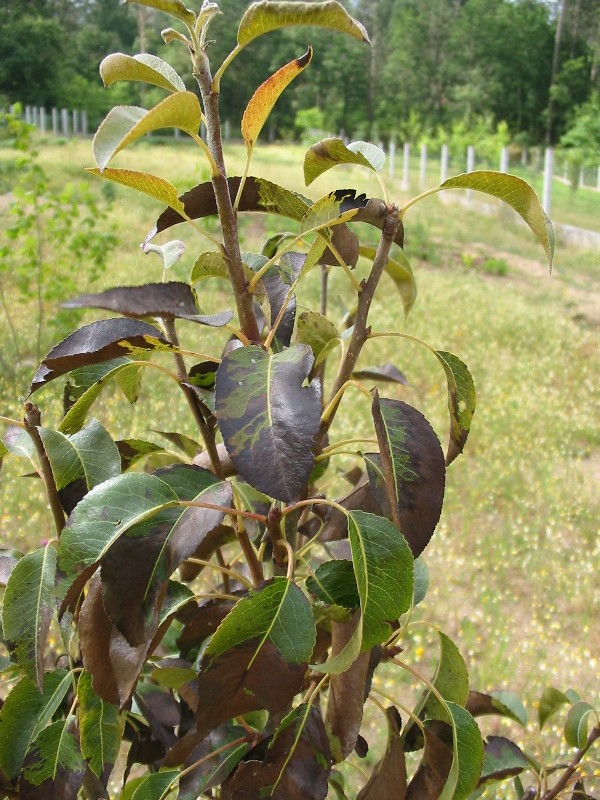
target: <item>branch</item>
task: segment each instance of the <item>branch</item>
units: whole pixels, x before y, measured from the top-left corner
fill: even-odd
[[[33,443],[40,461],[40,466],[57,534],[59,537],[65,525],[65,517],[50,462],[38,429],[41,424],[41,416],[38,406],[26,401],[25,408],[24,425]]]
[[[588,736],[586,743],[582,748],[578,750],[576,754],[555,785],[542,796],[541,800],[555,800],[566,787],[576,772],[579,764],[587,752],[596,740],[600,739],[600,725],[598,725],[591,730]]]
[[[218,478],[223,479],[223,472],[215,441],[214,430],[210,427],[205,419],[197,397],[193,389],[189,384],[189,377],[182,354],[176,350],[174,357],[177,366],[178,380],[192,413],[201,433],[210,460],[211,470]],[[168,339],[179,349],[179,342],[173,318],[163,320]]]
[[[337,397],[343,387],[350,379],[363,346],[367,339],[370,331],[367,325],[368,316],[371,304],[380,279],[387,263],[392,244],[401,223],[395,206],[388,206],[381,237],[376,253],[371,271],[367,280],[362,282],[362,290],[359,296],[353,331],[347,351],[341,364],[333,386],[329,400],[326,405],[329,414],[322,421],[317,437],[315,451],[317,455],[321,450],[330,426],[335,416],[341,397]]]
[[[212,173],[211,178],[222,229],[224,255],[235,299],[241,330],[250,341],[260,343],[260,335],[255,316],[252,296],[247,289],[239,245],[237,221],[228,187],[223,153],[218,105],[218,92],[213,90],[210,68],[205,52],[199,48],[192,54],[193,64],[193,74],[200,89],[206,122],[207,134],[207,144],[216,165],[216,170]]]

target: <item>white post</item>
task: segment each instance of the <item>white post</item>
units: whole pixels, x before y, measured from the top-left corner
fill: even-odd
[[[466,172],[469,173],[474,171],[475,167],[475,149],[473,145],[469,145],[467,149],[467,157]],[[467,201],[471,201],[473,195],[472,190],[467,190]]]
[[[87,137],[88,133],[88,124],[87,113],[84,109],[81,113],[81,124],[82,132],[83,136]]]
[[[46,112],[44,107],[40,107],[39,110],[40,130],[42,134],[46,134]]]
[[[389,176],[393,179],[395,175],[395,157],[396,147],[395,142],[392,138],[389,144]],[[599,176],[600,174],[600,167],[599,169]]]
[[[68,110],[64,108],[61,111],[61,121],[62,133],[65,137],[69,137],[69,117]]]
[[[597,182],[596,187],[597,191],[600,191],[600,166],[598,166],[597,171]]]
[[[73,110],[72,115],[72,131],[74,136],[77,136],[79,132],[78,115],[78,114],[77,110]]]
[[[51,110],[52,126],[54,136],[58,136],[58,111],[54,106]]]
[[[34,106],[32,110],[32,120],[33,124],[35,127],[39,127],[39,111],[37,106]]]
[[[175,139],[179,139],[180,137],[180,129],[177,127],[175,127],[174,130],[174,137]]]
[[[584,187],[584,170],[583,165],[580,169],[579,174],[578,185],[579,189]]]
[[[31,109],[29,105],[25,106],[25,120],[27,124],[31,124],[32,122],[32,118]]]
[[[546,148],[545,152],[544,163],[543,189],[542,200],[542,206],[547,215],[550,216],[551,210],[552,181],[554,154],[552,148]]]
[[[448,177],[449,150],[449,149],[447,144],[443,144],[441,149],[440,170],[440,183],[444,183]]]
[[[227,119],[225,122],[224,132],[225,136],[225,141],[229,142],[231,135],[231,125],[229,120]]]
[[[409,167],[410,151],[410,143],[404,143],[403,148],[403,174],[402,189],[408,189],[410,185]]]
[[[499,171],[502,173],[508,173],[509,169],[509,152],[508,147],[502,147],[500,157],[500,162]]]
[[[521,163],[523,166],[527,166],[528,160],[528,153],[526,148],[523,148],[523,149],[521,153]]]
[[[426,181],[427,155],[427,145],[423,143],[420,150],[420,172],[419,185],[421,189],[425,187]]]

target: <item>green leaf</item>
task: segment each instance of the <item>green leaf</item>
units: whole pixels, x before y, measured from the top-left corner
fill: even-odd
[[[87,490],[121,473],[121,459],[116,445],[104,427],[95,418],[84,428],[70,436],[52,429],[40,428],[40,434],[49,459],[56,484],[59,490],[76,480],[84,478]]]
[[[493,715],[502,716],[514,720],[524,727],[527,727],[527,714],[521,701],[517,695],[510,691],[497,691],[487,694],[471,690],[466,705],[467,710],[475,717],[486,715]]]
[[[449,701],[448,708],[451,720],[453,734],[453,760],[448,779],[438,800],[467,800],[476,787],[480,777],[484,753],[484,746],[480,731],[473,717],[463,708]]]
[[[493,171],[474,171],[474,172],[458,175],[447,180],[439,186],[438,190],[457,188],[471,189],[489,194],[503,201],[512,207],[524,220],[543,246],[547,256],[550,267],[552,266],[555,240],[552,223],[545,213],[536,194],[527,182],[515,176]]]
[[[450,436],[446,458],[447,467],[463,451],[469,432],[476,404],[475,386],[471,375],[465,364],[457,356],[445,351],[434,351],[440,362],[446,374],[448,387],[448,404],[450,415]]]
[[[394,621],[410,608],[413,595],[413,558],[408,544],[396,526],[383,517],[358,510],[348,512],[348,533],[352,554],[352,558],[361,605],[361,621],[348,645],[333,659],[322,665],[312,665],[315,671],[330,673],[344,672],[361,651],[365,651],[387,639],[391,632],[390,621]]]
[[[453,641],[444,632],[438,631],[440,642],[440,655],[436,672],[432,682],[435,687],[444,700],[462,706],[466,703],[469,691],[469,680],[467,668],[463,658]],[[432,692],[428,691],[425,697],[425,701],[421,707],[427,718],[436,719],[451,723],[447,709]]]
[[[320,600],[331,605],[353,609],[357,609],[360,604],[360,600],[352,563],[348,560],[341,559],[326,562],[320,565],[315,574],[307,579],[306,588],[316,597]]]
[[[429,569],[423,557],[421,556],[414,560],[414,592],[413,605],[416,606],[423,601],[427,593],[429,586]]]
[[[415,278],[410,263],[403,250],[399,248],[395,251],[395,257],[389,257],[385,268],[385,272],[392,280],[398,289],[402,301],[405,317],[407,316],[415,301],[417,296],[417,290]],[[371,246],[360,246],[359,251],[360,255],[371,260],[375,259],[376,248]]]
[[[125,357],[121,357],[101,364],[73,371],[66,391],[71,390],[77,398],[73,404],[66,413],[58,428],[61,433],[68,435],[77,433],[81,428],[89,411],[104,388],[113,380],[123,379],[126,383],[120,385],[130,402],[135,402],[141,369],[140,365],[132,365],[131,360]],[[81,393],[81,385],[77,385],[81,380],[86,387]]]
[[[579,701],[570,708],[565,722],[564,731],[564,738],[568,745],[580,749],[585,747],[588,735],[588,729],[589,719],[591,715],[598,717],[596,710],[588,703],[584,701]]]
[[[335,193],[331,193],[317,200],[307,211],[301,221],[300,228],[300,233],[304,234],[329,228],[330,227],[341,224],[351,219],[357,214],[357,209],[353,208],[343,212],[341,210],[341,201],[336,198]]]
[[[156,56],[144,53],[132,56],[121,53],[113,53],[104,58],[99,67],[100,75],[105,86],[121,80],[145,82],[174,92],[179,91],[185,91],[185,84],[175,70],[166,62]]]
[[[25,754],[30,744],[46,726],[61,703],[71,686],[71,673],[65,670],[58,669],[44,675],[43,689],[40,693],[34,683],[27,677],[22,678],[16,686],[9,693],[0,712],[0,766],[9,778],[14,778],[19,774]]]
[[[46,781],[60,786],[62,782],[72,781],[72,773],[76,773],[80,779],[79,786],[83,781],[85,770],[85,763],[75,738],[70,728],[74,720],[73,715],[47,726],[37,737],[26,756],[21,785],[24,780],[31,785],[39,787]]]
[[[372,412],[380,451],[382,472],[387,497],[381,497],[382,489],[377,480],[372,487],[379,500],[382,510],[390,510],[390,517],[400,529],[408,543],[415,558],[421,554],[431,539],[440,516],[443,502],[445,482],[445,471],[444,456],[437,436],[424,416],[411,406],[401,401],[379,398],[378,390],[373,390]]]
[[[315,366],[319,366],[328,356],[340,343],[340,335],[337,329],[329,319],[316,312],[308,311],[300,314],[297,323],[297,337],[300,342],[308,345],[312,350],[315,360]]]
[[[35,449],[31,437],[22,427],[14,426],[9,426],[6,431],[3,442],[6,450],[10,453],[19,457],[23,457],[30,460],[34,457]]]
[[[524,705],[516,693],[508,690],[497,690],[490,693],[493,704],[498,709],[503,711],[504,715],[509,716],[519,722],[523,727],[527,726],[528,717]]]
[[[276,29],[287,26],[314,25],[334,29],[365,42],[369,42],[368,34],[363,26],[349,15],[340,3],[333,0],[315,3],[288,1],[261,0],[252,4],[245,13],[239,25],[237,38],[239,46],[244,46],[257,37]]]
[[[316,630],[310,603],[298,587],[286,578],[277,578],[260,588],[252,591],[235,605],[216,630],[203,655],[197,688],[204,701],[198,705],[196,723],[199,736],[205,735],[220,724],[235,716],[262,709],[274,714],[286,708],[303,686],[308,659],[312,653],[316,639]],[[277,673],[277,682],[271,679]]]
[[[215,394],[217,418],[226,448],[236,469],[250,485],[271,497],[288,502],[298,499],[305,488],[314,464],[314,457],[311,449],[320,421],[321,408],[320,385],[315,383],[303,387],[312,367],[313,359],[310,349],[304,345],[296,345],[274,355],[267,354],[259,346],[248,346],[234,350],[224,357],[217,371]]]
[[[135,780],[126,785],[120,796],[120,800],[161,800],[170,786],[175,783],[180,773],[178,769],[165,769],[152,774],[148,775],[140,780]],[[130,784],[132,788],[128,790]]]
[[[182,0],[124,0],[125,3],[129,4],[133,3],[147,7],[154,8],[178,19],[184,22],[189,26],[193,26],[196,20],[196,14],[185,6]]]
[[[277,577],[261,589],[251,590],[248,596],[238,601],[232,610],[218,627],[206,649],[204,657],[209,661],[230,649],[251,639],[260,638],[260,645],[267,641],[272,642],[284,658],[291,663],[303,663],[309,659],[313,651],[316,634],[314,622],[309,602],[300,589],[293,583],[282,577]]]
[[[538,711],[538,720],[540,731],[542,730],[546,722],[558,709],[562,705],[571,703],[568,697],[562,692],[552,687],[546,687],[543,692],[539,702]]]
[[[7,646],[12,656],[26,674],[42,692],[44,676],[44,651],[54,607],[53,593],[56,567],[56,550],[49,545],[22,557],[14,567],[8,580],[3,600],[2,623]]]
[[[170,95],[149,111],[133,106],[119,106],[112,108],[97,130],[93,140],[93,149],[95,160],[102,173],[112,157],[139,138],[154,130],[173,127],[180,129],[192,136],[197,136],[200,126],[202,113],[197,96],[191,92],[181,91]]]
[[[485,743],[483,768],[479,784],[484,785],[518,775],[530,767],[529,761],[517,745],[513,742],[503,737],[490,735]]]
[[[102,700],[93,690],[91,676],[85,671],[80,675],[77,687],[78,713],[81,752],[88,762],[90,768],[97,777],[101,777],[107,766],[111,768],[116,763],[123,734],[124,724],[124,717],[119,714],[117,707]]]
[[[184,212],[184,205],[178,197],[178,192],[175,186],[161,178],[147,173],[123,169],[106,168],[102,171],[96,168],[87,168],[86,172],[128,187],[145,194],[165,204],[181,217],[178,221],[185,219],[180,215]]]
[[[307,53],[285,65],[267,79],[256,91],[250,100],[244,112],[241,124],[242,136],[248,148],[252,147],[256,141],[277,100],[286,88],[309,64],[312,58],[313,50],[309,44]]]
[[[66,589],[84,570],[97,564],[116,540],[126,531],[134,525],[152,517],[162,510],[178,504],[178,497],[171,487],[154,475],[134,473],[127,473],[103,483],[91,490],[74,509],[60,539],[58,552],[59,566],[65,577],[60,590]]]
[[[369,143],[360,141],[354,142],[346,146],[341,138],[329,138],[320,141],[311,146],[305,154],[304,163],[304,176],[306,186],[310,185],[316,178],[336,165],[349,164],[364,166],[375,171],[380,172],[385,161],[385,153],[378,147]]]

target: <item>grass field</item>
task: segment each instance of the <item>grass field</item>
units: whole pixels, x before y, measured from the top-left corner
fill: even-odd
[[[419,296],[406,324],[391,283],[384,286],[371,315],[375,331],[399,328],[465,360],[478,388],[478,407],[466,452],[449,469],[446,503],[439,528],[425,554],[431,573],[431,588],[420,615],[454,636],[469,664],[473,685],[481,690],[514,689],[523,694],[530,709],[544,687],[577,688],[585,699],[598,704],[600,663],[599,519],[600,501],[600,252],[565,250],[558,241],[555,272],[549,276],[541,248],[508,210],[491,219],[434,196],[411,209],[406,216],[406,252],[416,272]],[[110,220],[121,242],[101,286],[160,280],[159,260],[142,254],[138,246],[161,209],[152,199],[96,180],[98,191],[111,198]],[[369,344],[362,363],[394,362],[411,383],[390,393],[416,406],[431,420],[444,444],[448,435],[444,376],[432,358],[412,344],[382,338]],[[50,534],[50,524],[32,479],[20,478],[24,462],[8,459],[0,475],[1,535],[4,545],[32,546]],[[299,146],[259,147],[252,172],[316,198],[337,187],[351,187],[377,195],[379,187],[359,168],[331,170],[304,190]],[[108,398],[98,414],[116,438],[147,433],[149,428],[174,428],[177,414],[185,415],[185,404],[160,383],[143,401],[143,418],[116,397]],[[116,158],[115,165],[152,171],[184,190],[207,178],[207,171],[189,147],[145,142]],[[89,142],[43,146],[40,159],[56,183],[82,179],[82,166],[92,163]],[[358,393],[341,408],[339,433],[367,431],[368,400]],[[18,415],[28,379],[37,365],[31,364],[16,383],[0,379],[0,414]],[[173,234],[186,240],[187,252],[174,269],[175,276],[186,278],[198,252],[210,248],[196,232],[179,227]],[[257,248],[263,235],[281,229],[281,223],[258,215],[242,223],[248,251]],[[49,424],[57,419],[60,389],[54,385],[40,392],[38,400]],[[217,311],[230,306],[224,291],[211,289],[200,286],[203,311]],[[342,317],[350,296],[342,274],[334,274],[332,308]],[[433,641],[431,630],[416,626],[410,637],[412,658],[418,660],[425,643]],[[585,196],[580,225],[588,227],[593,216],[600,220],[600,197]],[[197,350],[222,335],[194,329],[185,335]],[[239,174],[244,164],[241,146],[229,148],[230,174]],[[299,307],[313,303],[317,285],[309,281],[299,298]],[[22,306],[17,317],[24,336],[30,310]],[[398,179],[390,182],[390,196],[405,199]],[[86,265],[76,265],[85,290]],[[6,320],[0,320],[0,336],[7,342]],[[10,158],[8,151],[0,151],[0,161]],[[564,220],[577,225],[577,213]]]

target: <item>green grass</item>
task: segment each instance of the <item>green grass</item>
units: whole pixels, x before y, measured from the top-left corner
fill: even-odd
[[[531,709],[544,686],[576,687],[589,702],[598,702],[600,596],[597,587],[600,548],[598,539],[600,456],[600,397],[598,390],[600,339],[600,253],[558,250],[554,275],[549,277],[541,248],[509,211],[490,218],[433,197],[417,205],[406,214],[406,252],[415,269],[420,297],[405,324],[399,299],[386,277],[371,316],[376,331],[400,329],[460,356],[471,369],[478,391],[478,407],[465,453],[449,469],[445,507],[439,528],[425,554],[431,571],[431,590],[416,619],[427,619],[454,637],[466,657],[474,686],[482,690],[511,688],[523,693]],[[390,360],[406,374],[411,385],[390,392],[418,407],[431,421],[445,444],[448,426],[444,377],[433,357],[419,346],[396,339],[377,339],[367,346],[362,362],[376,365]],[[96,178],[98,189],[114,197],[110,218],[122,243],[102,284],[135,283],[160,279],[159,260],[142,254],[138,246],[160,210],[153,200],[118,187],[106,190]],[[28,548],[51,535],[50,521],[38,495],[39,481],[17,477],[28,470],[26,463],[8,459],[1,474],[2,529],[5,542]],[[157,381],[133,409],[115,395],[108,396],[97,412],[116,438],[147,433],[149,428],[180,428],[193,435],[184,403],[164,381]],[[332,169],[307,190],[302,185],[301,148],[276,146],[257,150],[252,173],[284,183],[314,198],[342,185],[377,194],[378,186],[359,168]],[[184,189],[208,177],[189,147],[143,144],[116,158],[115,165],[151,170]],[[81,178],[81,165],[92,163],[88,142],[68,147],[45,146],[41,160],[57,184]],[[369,433],[369,400],[351,389],[339,415],[337,435]],[[180,226],[162,239],[180,237],[186,240],[187,252],[173,274],[185,279],[197,254],[210,246],[199,234]],[[23,371],[18,386],[0,381],[0,414],[17,415],[33,364]],[[282,227],[279,221],[257,214],[243,224],[248,250],[258,247],[261,237]],[[409,638],[406,659],[427,664],[433,632],[417,625]],[[330,296],[333,315],[341,318],[352,295],[341,271],[334,274]],[[183,335],[186,345],[207,353],[224,334],[190,326]],[[56,423],[60,408],[58,382],[39,393],[47,424]],[[200,301],[205,311],[218,311],[231,305],[225,292],[201,285]],[[581,194],[581,213],[572,206],[571,223],[591,228],[592,202]],[[315,275],[310,277],[298,296],[300,311],[314,303],[318,289]],[[241,146],[229,148],[230,174],[239,174],[244,166]],[[390,184],[391,197],[406,198],[398,178]],[[472,264],[502,263],[501,274]],[[28,310],[23,307],[18,324],[26,327]],[[396,678],[387,690],[399,693]],[[352,462],[340,457],[340,468]],[[7,337],[3,319],[0,334]]]

